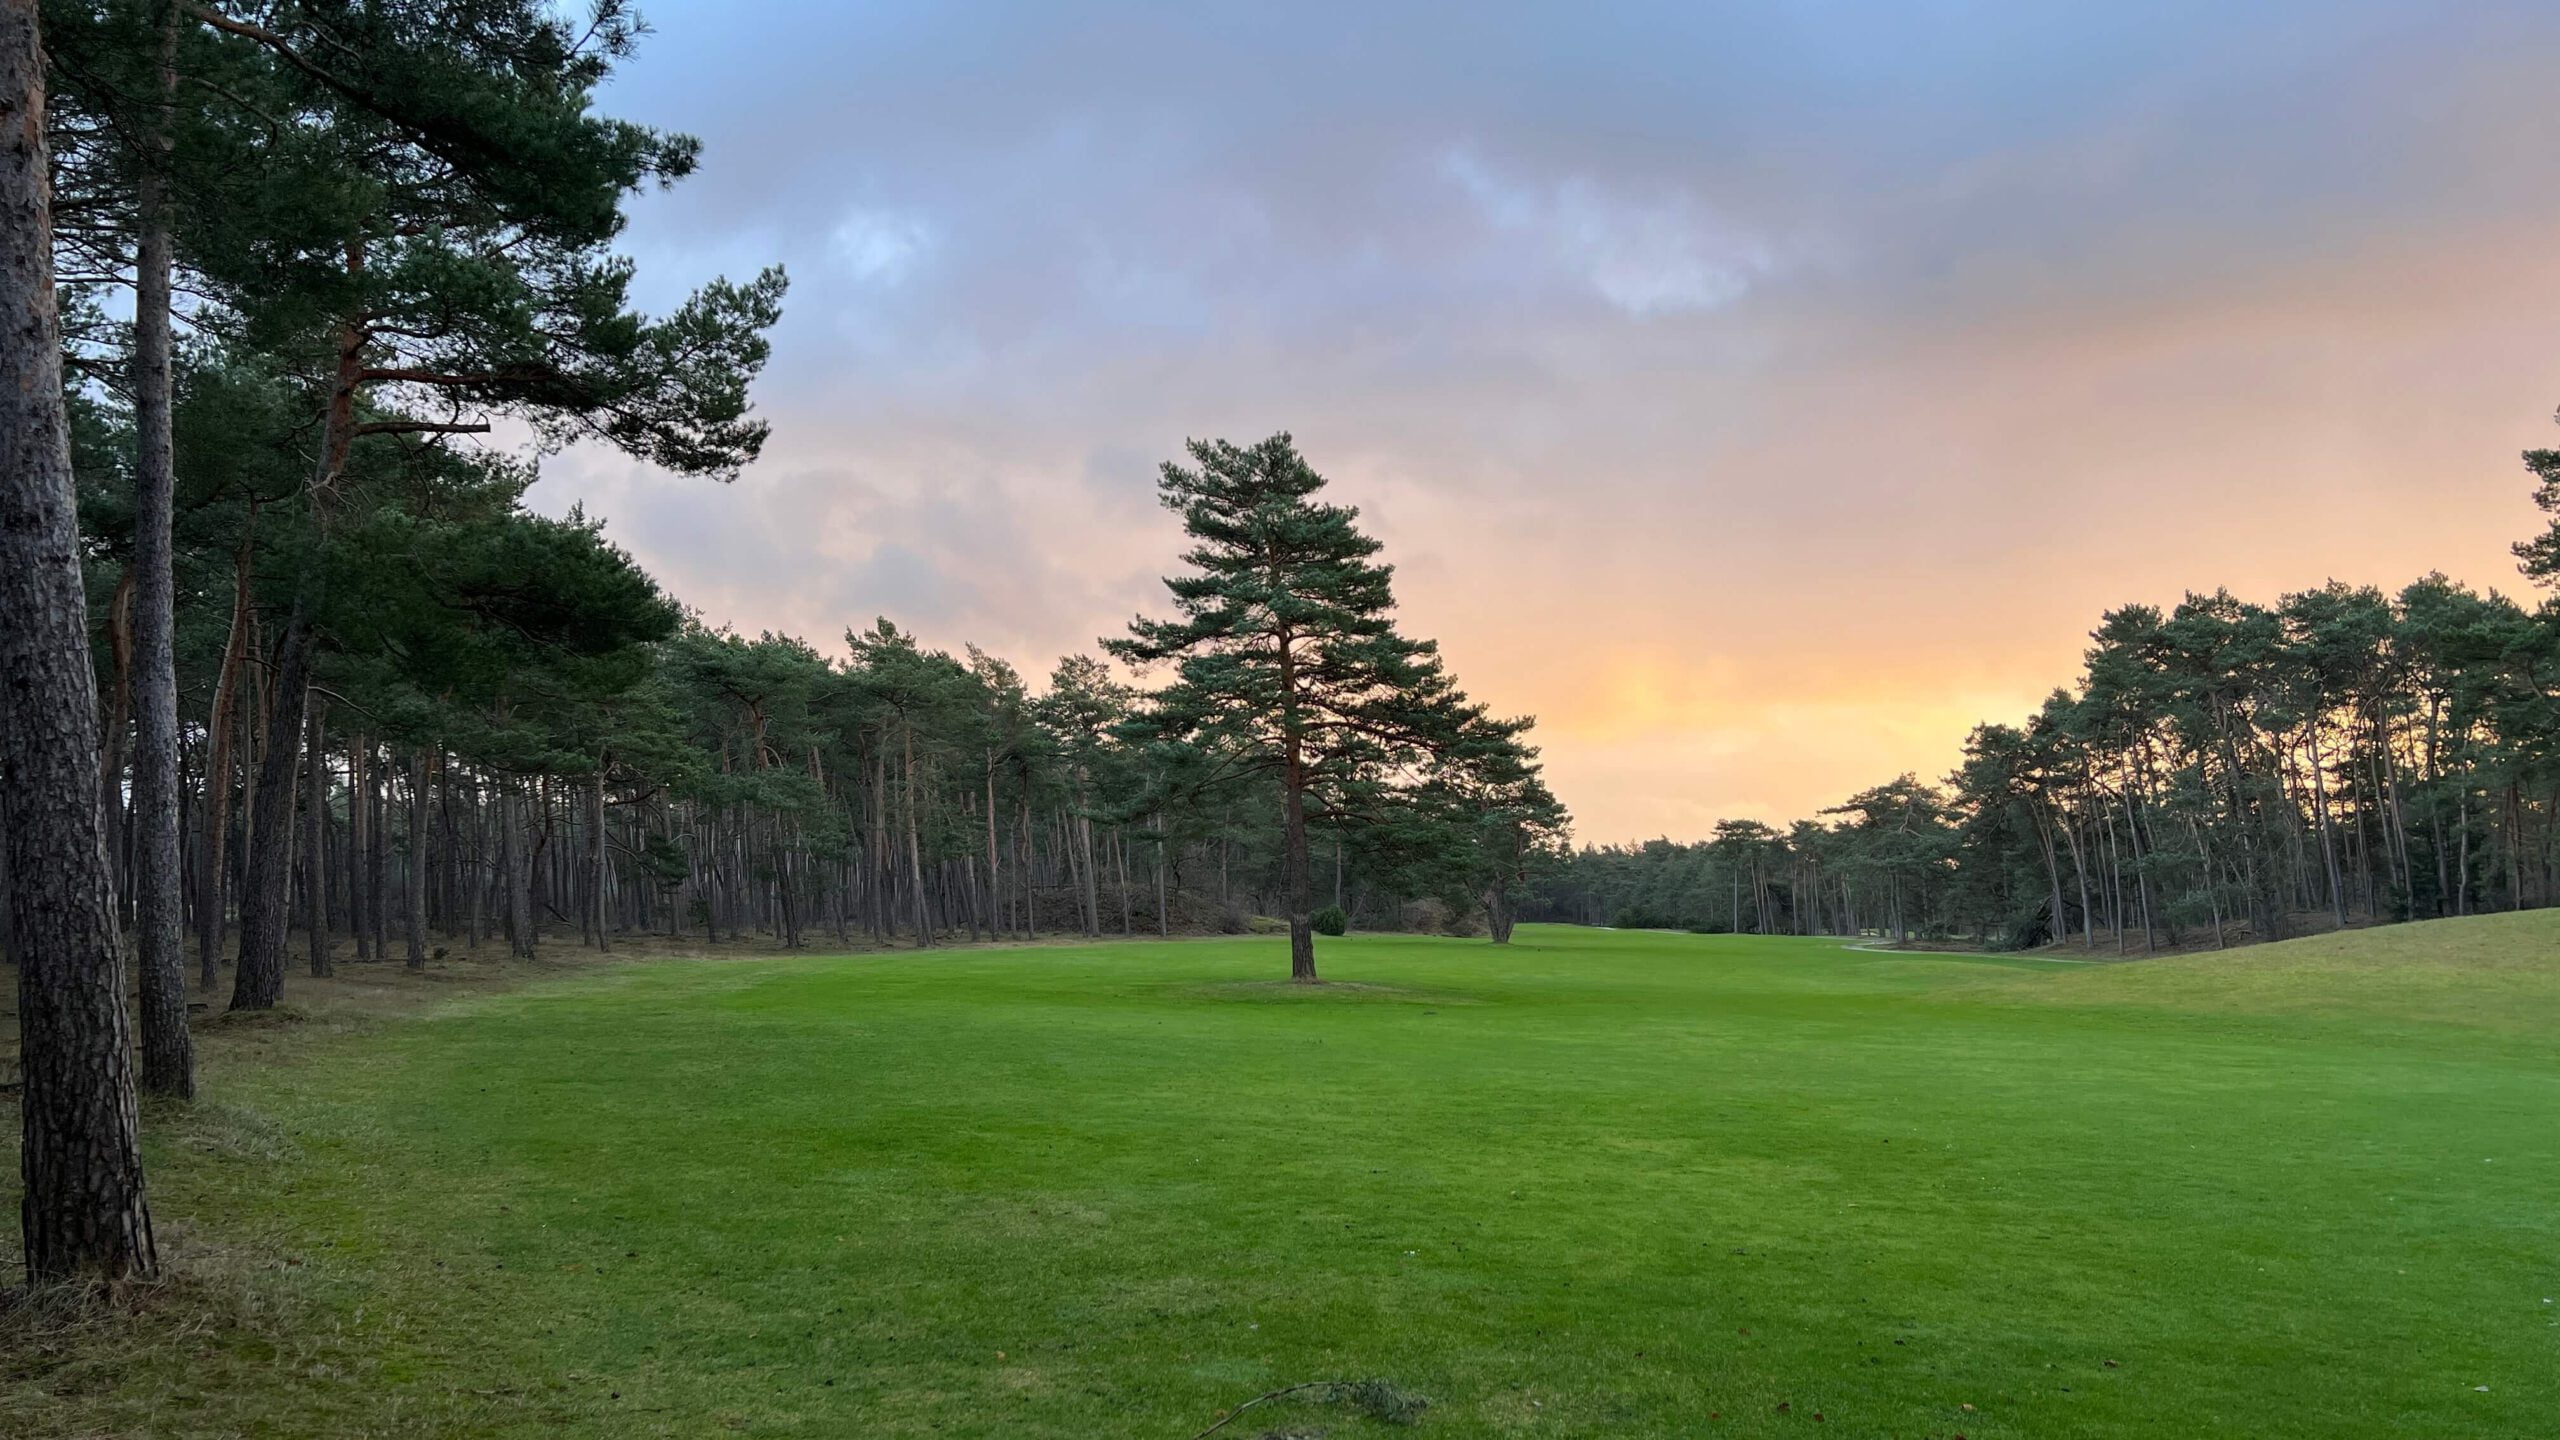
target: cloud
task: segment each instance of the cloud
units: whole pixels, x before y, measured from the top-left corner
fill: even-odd
[[[2544,442],[2559,394],[2560,162],[2545,115],[2560,18],[2550,5],[2363,0],[2121,7],[1675,4],[1216,7],[775,3],[751,26],[728,4],[657,0],[654,36],[605,97],[612,110],[703,135],[703,174],[638,206],[630,238],[652,297],[780,259],[795,285],[759,402],[776,427],[766,460],[731,489],[708,489],[585,452],[554,464],[539,503],[587,502],[675,592],[713,616],[826,644],[884,610],[944,647],[974,639],[1034,671],[1155,604],[1180,542],[1150,485],[1185,437],[1290,431],[1388,545],[1409,625],[1441,639],[1469,688],[1506,710],[1537,712],[1553,777],[1592,839],[1701,833],[1721,814],[1787,819],[1904,770],[1943,773],[1974,719],[2015,718],[2070,675],[2101,608],[2225,583],[2257,595],[2339,577],[2392,584],[2429,569],[2506,584],[2505,543],[2534,524],[2514,452]]]
[[[829,237],[830,251],[851,278],[867,284],[895,286],[930,249],[932,234],[920,218],[858,205],[846,208]]]
[[[1671,190],[1640,198],[1619,195],[1579,175],[1540,187],[1502,176],[1469,151],[1460,148],[1446,156],[1441,168],[1480,208],[1486,220],[1508,240],[1525,240],[1551,263],[1582,280],[1614,306],[1633,315],[1717,309],[1742,297],[1776,262],[1767,244],[1715,222],[1693,198]]]

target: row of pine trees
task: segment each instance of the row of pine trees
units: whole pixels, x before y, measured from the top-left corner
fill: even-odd
[[[1397,628],[1389,567],[1285,434],[1248,446],[1196,441],[1160,482],[1190,541],[1162,617],[1029,680],[1002,659],[934,650],[886,620],[845,633],[843,650],[705,627],[579,514],[548,519],[522,503],[541,453],[576,442],[614,447],[683,483],[721,483],[755,460],[768,433],[748,404],[786,288],[780,271],[708,284],[663,316],[632,306],[633,266],[613,250],[629,199],[693,171],[696,142],[599,114],[596,91],[642,33],[621,0],[574,18],[543,0],[47,0],[0,10],[0,106],[34,104],[0,132],[43,139],[0,156],[0,290],[11,384],[0,479],[0,801],[6,802],[4,943],[19,970],[30,1277],[116,1279],[155,1269],[136,1138],[140,1092],[193,1095],[189,1007],[274,1008],[296,974],[391,960],[425,968],[451,948],[659,937],[801,946],[1244,929],[1259,912],[1286,917],[1293,979],[1314,982],[1319,853],[1337,906],[1380,920],[1419,896],[1505,940],[1527,878],[1565,832],[1520,719],[1497,718],[1460,691],[1431,644]]]
[[[2058,942],[2119,954],[2284,937],[2307,930],[2560,904],[2560,602],[2532,609],[2431,574],[2396,593],[2335,583],[2259,605],[2224,593],[2189,596],[2172,610],[2129,605],[2102,618],[2076,685],[2056,691],[2025,724],[1983,724],[1967,740],[1961,765],[1940,785],[1905,776],[1783,830],[1750,819],[1720,822],[1710,841],[1583,849],[1539,887],[1534,914],[1589,923],[1779,934],[1860,933],[1968,940],[2007,950]],[[2560,572],[2560,527],[2516,547],[2527,576],[2542,584]],[[2560,507],[2560,451],[2528,454],[2544,510]]]

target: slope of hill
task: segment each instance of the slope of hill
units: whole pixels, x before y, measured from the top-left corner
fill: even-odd
[[[2147,1006],[2180,1011],[2298,1015],[2336,1014],[2370,1022],[2468,1026],[2490,1031],[2560,1037],[2560,910],[2540,910],[2427,921],[2326,933],[2293,940],[2082,968],[2038,984],[2005,986],[2010,997],[2038,1004]]]

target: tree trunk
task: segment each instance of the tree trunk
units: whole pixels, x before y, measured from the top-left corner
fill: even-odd
[[[135,440],[134,656],[133,887],[138,948],[141,1085],[149,1093],[188,1099],[194,1094],[192,1043],[187,1023],[183,918],[185,884],[180,833],[181,781],[174,644],[173,512],[174,502],[172,274],[173,258],[164,169],[170,149],[179,5],[169,0],[163,18],[159,72],[159,115],[137,182],[137,279],[133,365]]]
[[[1122,922],[1122,932],[1124,936],[1134,935],[1134,930],[1127,856],[1127,833],[1125,827],[1114,827],[1113,844]]]
[[[245,534],[235,560],[233,610],[208,720],[210,751],[206,772],[207,804],[202,808],[203,832],[199,851],[203,869],[199,896],[198,919],[201,985],[208,993],[218,984],[220,952],[226,929],[226,854],[229,839],[238,703],[236,694],[252,620],[250,574],[254,521],[253,505],[250,534]]]
[[[1311,859],[1306,822],[1302,774],[1293,751],[1285,778],[1284,803],[1284,858],[1290,940],[1292,982],[1306,984],[1318,983],[1311,921],[1312,897]]]
[[[995,753],[989,750],[984,777],[985,811],[986,875],[987,879],[986,900],[988,927],[992,935],[1001,938],[1004,932],[1002,875],[999,862],[996,772]]]
[[[423,971],[427,958],[425,938],[426,869],[429,856],[428,835],[428,800],[429,756],[424,744],[412,747],[409,772],[408,860],[406,894],[406,968],[412,971]]]
[[[258,767],[242,897],[241,937],[230,1010],[271,1009],[281,1000],[289,916],[292,848],[302,713],[306,703],[307,661],[312,642],[307,614],[298,598],[283,636],[265,748]]]
[[[1098,938],[1101,933],[1101,913],[1099,909],[1098,872],[1092,839],[1090,818],[1080,813],[1074,817],[1071,843],[1081,866],[1081,891],[1087,937]],[[1080,775],[1078,786],[1078,805],[1082,805],[1083,782]]]
[[[11,894],[12,945],[19,968],[24,1256],[29,1282],[118,1281],[155,1272],[156,1258],[144,1193],[121,943],[110,894],[101,820],[97,700],[88,642],[53,275],[41,44],[35,0],[0,2],[0,775],[0,822]]]
[[[507,865],[506,887],[511,945],[516,956],[529,961],[537,956],[537,920],[533,902],[534,826],[529,804],[519,787],[510,787],[505,802],[508,814]]]
[[[903,757],[905,801],[905,827],[914,902],[917,945],[928,948],[935,942],[929,914],[921,856],[919,821],[920,798],[914,749],[914,733],[912,721],[905,725]]]
[[[592,898],[593,943],[599,951],[609,953],[606,897],[607,851],[604,828],[606,815],[604,769],[601,761],[589,787],[590,817],[588,858]]]
[[[389,790],[389,755],[387,747],[378,747],[369,737],[367,741],[367,787],[363,801],[369,812],[367,850],[363,861],[367,913],[373,959],[380,961],[388,959],[388,907],[387,886],[390,819]]]
[[[124,805],[123,781],[127,733],[130,725],[132,693],[131,678],[134,655],[132,619],[136,574],[128,567],[113,593],[106,629],[115,674],[98,764],[102,844],[107,857],[111,902],[119,906],[127,896],[118,868],[118,859],[124,852],[121,834]]]
[[[305,804],[305,834],[306,914],[309,969],[313,977],[325,977],[332,973],[328,923],[326,845],[328,773],[324,744],[324,703],[314,700],[307,702],[307,769],[308,791]]]
[[[354,953],[357,960],[377,959],[373,948],[368,885],[366,879],[372,832],[370,738],[359,734],[349,742],[348,791],[349,820],[347,844],[348,920],[354,939]]]
[[[1155,819],[1156,841],[1153,864],[1159,934],[1159,938],[1169,938],[1169,902],[1167,885],[1169,852],[1164,817],[1160,811]]]

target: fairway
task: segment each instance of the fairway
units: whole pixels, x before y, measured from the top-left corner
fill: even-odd
[[[2356,960],[2357,938],[2107,968],[1852,951],[1835,942],[1523,927],[1517,945],[1391,936],[1326,942],[1326,988],[1285,986],[1285,942],[1253,939],[636,964],[445,1010],[214,1079],[236,1132],[155,1142],[161,1213],[276,1248],[325,1320],[288,1352],[220,1340],[95,1393],[93,1419],[165,1433],[1188,1437],[1244,1398],[1304,1380],[1384,1378],[1431,1401],[1418,1433],[1448,1435],[2531,1436],[2560,1408],[2560,1095],[2553,922],[2525,915],[2376,932],[2373,943],[2419,950],[2446,935],[2525,955],[2470,1014],[2452,985]],[[1220,1434],[1391,1433],[1351,1406],[1273,1402]]]

